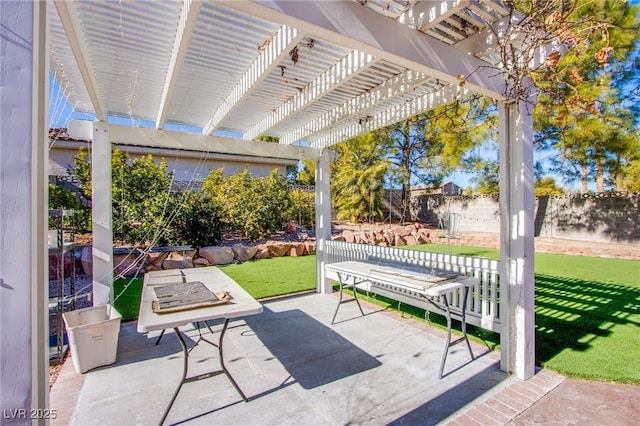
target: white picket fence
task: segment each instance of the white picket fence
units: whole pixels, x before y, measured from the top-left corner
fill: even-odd
[[[396,264],[400,266],[423,267],[428,270],[432,268],[480,278],[480,283],[471,288],[467,302],[467,323],[500,333],[499,304],[499,261],[467,256],[461,256],[390,247],[377,246],[344,242],[331,240],[326,242],[327,264],[351,260],[358,261],[376,260]],[[380,294],[410,305],[431,310],[431,306],[422,299],[403,294],[382,292],[376,289],[376,293]],[[463,298],[461,292],[455,291],[450,294],[448,299],[451,304],[451,311],[454,316],[459,317]],[[328,276],[337,280],[337,276]]]

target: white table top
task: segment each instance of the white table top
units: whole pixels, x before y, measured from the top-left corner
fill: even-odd
[[[384,284],[408,289],[415,292],[421,293],[427,296],[440,296],[456,289],[477,284],[479,280],[477,278],[460,275],[438,282],[434,282],[440,279],[437,274],[431,275],[431,274],[397,266],[378,265],[374,263],[361,261],[346,261],[326,265],[327,270],[362,279],[366,279],[373,283]],[[450,275],[451,273],[443,273]]]
[[[262,305],[251,296],[233,280],[216,267],[205,267],[192,269],[174,270],[167,270],[145,273],[137,329],[138,333],[178,327],[195,322],[221,318],[228,319],[246,316],[261,313],[263,309]],[[181,270],[184,274],[186,281],[201,281],[213,292],[224,290],[231,298],[229,303],[213,306],[193,309],[170,313],[157,314],[152,311],[152,303],[155,298],[154,285],[169,284],[183,281]]]

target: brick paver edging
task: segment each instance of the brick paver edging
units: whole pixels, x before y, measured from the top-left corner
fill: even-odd
[[[441,424],[457,426],[484,425],[506,425],[535,404],[564,381],[565,377],[545,369],[538,371],[531,379],[524,381],[515,379],[505,387],[483,400],[460,411]]]

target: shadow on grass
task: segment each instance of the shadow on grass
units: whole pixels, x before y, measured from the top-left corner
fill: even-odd
[[[640,321],[630,317],[640,314],[640,290],[621,285],[546,275],[536,273],[536,358],[539,363],[547,362],[564,350],[585,351],[591,347],[593,340],[612,336],[611,328],[617,325],[630,325],[640,326]],[[616,348],[625,344],[611,338],[611,356],[615,358]]]
[[[542,366],[566,349],[577,351],[587,351],[595,339],[610,338],[611,356],[615,358],[617,350],[629,350],[625,345],[630,343],[614,338],[611,329],[616,325],[634,325],[640,328],[640,319],[632,317],[640,314],[640,290],[621,285],[540,274],[536,274],[535,302],[536,306],[536,362]],[[385,308],[398,311],[403,315],[425,320],[435,326],[446,328],[446,321],[444,316],[405,304],[392,299],[362,293],[360,297]],[[492,349],[500,346],[500,335],[481,328],[469,325],[468,333]],[[453,329],[460,330],[460,324],[454,320]]]

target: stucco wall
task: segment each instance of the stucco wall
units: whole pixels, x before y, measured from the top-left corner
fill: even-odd
[[[544,197],[537,197],[535,201],[535,236],[559,238],[596,242],[640,242],[640,194],[591,194]],[[483,232],[500,233],[498,196],[448,197],[438,194],[416,196],[412,201],[412,214],[415,219],[435,226],[441,225],[440,221],[451,213],[457,214],[458,224],[457,230],[461,232]]]
[[[253,177],[267,177],[273,169],[277,169],[279,174],[285,175],[287,166],[295,165],[298,161],[292,160],[266,159],[255,157],[220,154],[204,153],[189,151],[172,151],[154,148],[135,147],[114,144],[114,146],[128,154],[130,158],[135,158],[149,154],[153,155],[154,162],[159,163],[163,157],[167,164],[168,169],[174,172],[174,180],[188,182],[194,180],[199,181],[205,179],[212,170],[223,168],[225,175],[230,175],[248,168]],[[88,142],[69,140],[58,140],[53,143],[49,152],[49,175],[62,175],[68,168],[73,168],[74,158],[81,147],[87,148]]]

